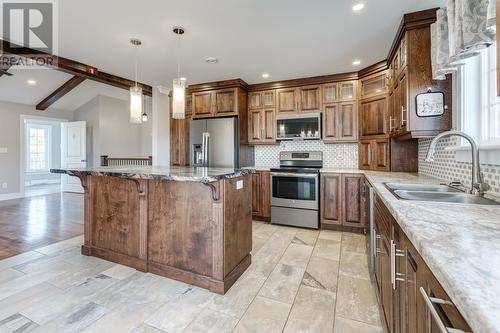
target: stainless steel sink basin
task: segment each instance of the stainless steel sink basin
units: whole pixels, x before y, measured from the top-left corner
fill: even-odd
[[[461,192],[457,189],[453,188],[446,185],[428,184],[423,184],[401,183],[385,183],[385,185],[388,189],[393,191],[397,190],[414,191],[439,192]]]
[[[470,204],[493,205],[499,205],[499,203],[489,199],[480,196],[462,193],[442,192],[420,191],[394,190],[393,192],[398,198],[406,200],[427,201],[440,202],[455,203]]]

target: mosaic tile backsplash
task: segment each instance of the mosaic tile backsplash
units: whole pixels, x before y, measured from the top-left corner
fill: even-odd
[[[431,162],[425,162],[427,151],[432,139],[419,139],[419,173],[427,175],[448,181],[461,181],[465,186],[470,186],[471,182],[471,163],[457,162],[455,158],[455,151],[444,149],[456,144],[458,138],[445,138],[440,141],[436,150],[435,161]],[[484,179],[491,187],[489,193],[496,196],[500,196],[500,165],[481,164],[481,169]]]
[[[321,141],[282,141],[279,145],[261,146],[255,146],[255,163],[256,167],[274,167],[279,165],[279,155],[280,151],[323,151],[323,163],[325,168],[339,168],[358,169],[358,144],[325,144]]]

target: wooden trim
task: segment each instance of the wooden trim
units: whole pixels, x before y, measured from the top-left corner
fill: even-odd
[[[372,65],[360,70],[358,74],[359,79],[361,79],[374,74],[378,73],[387,69],[388,69],[388,62],[387,60],[384,60]]]
[[[356,233],[361,234],[367,234],[367,228],[362,228],[349,226],[334,224],[328,224],[322,223],[321,225],[321,229],[324,230],[328,230],[339,231]]]
[[[246,82],[239,78],[235,79],[221,81],[217,81],[205,83],[189,85],[187,88],[187,93],[190,94],[198,92],[223,89],[230,88],[241,88],[247,92],[250,86]]]
[[[0,39],[1,43],[0,50],[4,51],[4,57],[12,56],[25,59],[40,60],[44,60],[43,65],[69,74],[113,86],[124,89],[128,89],[136,84],[134,81],[108,73],[99,71],[96,67],[78,62],[70,59],[50,54],[11,43],[3,39]],[[152,96],[152,86],[141,83],[138,83],[138,86],[143,89],[143,95]]]
[[[68,93],[85,80],[85,78],[80,76],[74,76],[58,88],[43,100],[36,105],[36,109],[41,111],[46,110],[49,106],[53,104],[61,98]]]
[[[256,84],[249,86],[249,91],[255,91],[295,87],[320,84],[341,81],[358,80],[358,72],[349,72],[345,73],[334,74],[319,76],[304,78],[291,79],[287,80]]]
[[[404,14],[397,32],[392,44],[387,58],[390,62],[397,51],[400,42],[403,37],[405,32],[409,30],[420,28],[428,26],[436,21],[436,12],[439,8],[430,9]]]

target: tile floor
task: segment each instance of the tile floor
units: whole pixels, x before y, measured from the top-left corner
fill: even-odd
[[[218,332],[292,332],[367,333],[382,332],[374,288],[369,279],[364,236],[330,231],[315,231],[275,226],[254,221],[253,263],[226,295],[222,296],[179,282],[154,275],[138,272],[130,268],[96,258],[79,255],[79,246],[83,240],[81,236],[47,246],[0,261],[0,332]]]

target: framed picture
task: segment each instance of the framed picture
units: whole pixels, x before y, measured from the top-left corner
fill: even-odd
[[[421,93],[416,96],[416,112],[418,117],[429,117],[440,116],[444,114],[446,107],[444,101],[444,92],[427,92],[425,93]]]

